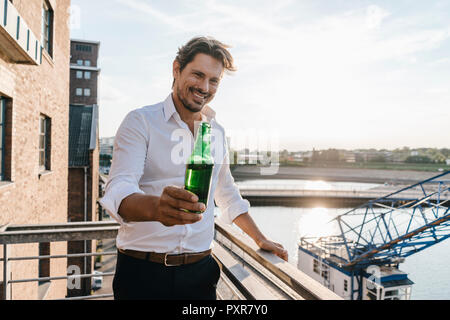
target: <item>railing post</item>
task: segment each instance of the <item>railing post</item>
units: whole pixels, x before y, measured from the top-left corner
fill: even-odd
[[[9,285],[10,277],[10,272],[9,267],[10,263],[9,260],[8,262],[10,249],[7,244],[3,244],[3,299],[5,300],[9,300],[11,299],[10,292],[10,283]]]

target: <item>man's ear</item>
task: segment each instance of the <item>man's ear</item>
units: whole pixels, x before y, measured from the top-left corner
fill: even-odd
[[[180,65],[178,61],[176,60],[174,60],[173,65],[173,78],[176,79],[177,79],[180,73]]]

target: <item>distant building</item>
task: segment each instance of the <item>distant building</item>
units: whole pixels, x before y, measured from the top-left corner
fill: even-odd
[[[401,163],[405,161],[407,157],[408,156],[402,153],[394,153],[392,156],[392,162],[397,163]]]
[[[385,152],[375,151],[357,151],[353,154],[355,154],[355,161],[358,162],[386,162],[387,160],[387,156],[388,156]]]
[[[108,175],[109,173],[112,159],[114,142],[114,137],[108,137],[104,138],[100,138],[100,167],[99,169],[101,174]]]
[[[304,161],[303,154],[302,152],[295,152],[291,154],[292,156],[293,161],[298,162],[302,162]]]
[[[351,163],[355,163],[356,161],[356,156],[354,152],[346,151],[344,151],[342,155],[344,162]]]
[[[96,41],[79,40],[71,39],[70,78],[70,103],[73,105],[98,105],[98,80],[100,73],[100,68],[98,68],[98,62],[100,42]]]
[[[449,165],[450,165],[450,159],[446,159],[446,164]]]
[[[99,114],[97,102],[99,69],[97,63],[100,43],[96,41],[71,40],[70,79],[69,150],[69,168],[68,187],[69,197],[67,218],[69,222],[96,221],[100,218],[97,201],[100,196],[99,192]],[[97,245],[91,241],[73,241],[68,243],[68,253],[75,253],[92,252]],[[91,274],[93,270],[93,258],[68,258],[68,265],[77,265],[83,273]],[[91,278],[83,278],[81,289],[68,289],[67,296],[82,296],[89,295],[91,290]]]
[[[393,162],[393,156],[394,158],[393,152],[389,151],[385,151],[384,153],[386,161],[387,162]]]
[[[236,152],[236,163],[234,164],[242,164],[255,165],[263,163],[265,162],[264,154],[259,153],[255,151],[250,152],[248,149],[244,149]]]
[[[108,137],[104,138],[100,138],[100,154],[103,155],[111,155],[111,157],[113,153],[114,137]]]
[[[68,63],[70,55],[68,14],[71,0],[15,0],[13,1],[0,1],[0,209],[0,226],[5,225],[63,223],[67,221],[68,184],[67,175],[68,154],[69,98],[69,71]],[[0,299],[9,298],[16,300],[41,299],[53,299],[65,297],[66,281],[41,282],[14,283],[3,297],[3,283],[0,281]],[[41,259],[12,262],[15,267],[6,276],[14,280],[40,277],[59,276],[66,274],[66,259]],[[7,245],[8,257],[48,255],[63,255],[67,253],[67,248],[64,242],[15,245]],[[4,282],[3,261],[0,265],[0,280]],[[3,245],[0,256],[4,254]]]
[[[313,157],[313,151],[305,151],[307,152],[303,152],[302,155],[303,162],[311,162],[311,160]]]

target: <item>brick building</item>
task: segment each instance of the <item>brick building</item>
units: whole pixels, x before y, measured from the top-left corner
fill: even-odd
[[[1,0],[0,5],[0,207],[0,225],[11,224],[30,224],[63,223],[67,221],[68,152],[69,86],[70,32],[68,24],[70,0]],[[7,275],[11,279],[20,279],[65,275],[67,265],[63,259],[54,259],[50,262],[43,260],[11,261],[11,273]],[[16,283],[10,286],[11,290],[6,293],[11,299],[48,299],[64,297],[66,292],[66,279],[50,282]],[[68,251],[64,242],[17,245],[8,245],[9,256],[34,256],[48,254],[64,254]],[[3,280],[2,263],[0,265],[0,275]],[[0,256],[4,255],[1,247]]]
[[[69,178],[68,191],[69,195],[68,204],[68,222],[91,221],[98,221],[97,205],[99,178],[98,117],[98,108],[96,105],[90,106],[74,106],[70,105],[69,148]],[[73,241],[68,243],[68,252],[73,253],[92,252],[96,244],[91,241]],[[68,258],[68,266],[77,265],[82,273],[91,274],[93,269],[93,258]],[[82,280],[82,288],[78,289],[68,289],[68,296],[82,296],[89,295],[91,289],[89,277]]]
[[[97,221],[99,217],[97,203],[99,196],[99,142],[97,94],[98,78],[100,70],[97,66],[98,55],[100,43],[92,41],[71,40],[70,88],[69,139],[69,155],[68,164],[69,168],[68,187],[69,198],[68,203],[68,222]],[[68,253],[75,253],[92,252],[96,246],[95,241],[73,241],[68,243]],[[93,258],[68,258],[68,266],[77,265],[82,274],[91,274],[93,270]],[[91,278],[84,278],[80,289],[68,289],[68,296],[85,296],[90,294],[91,288]]]
[[[100,42],[96,41],[79,40],[71,39],[70,82],[70,103],[73,105],[98,105],[98,81],[100,70],[98,67],[98,62]]]

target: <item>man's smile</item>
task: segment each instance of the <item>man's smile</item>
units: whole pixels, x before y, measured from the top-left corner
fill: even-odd
[[[200,90],[191,88],[190,90],[193,94],[196,99],[194,99],[194,102],[199,103],[203,103],[210,95],[206,93],[201,92]]]

